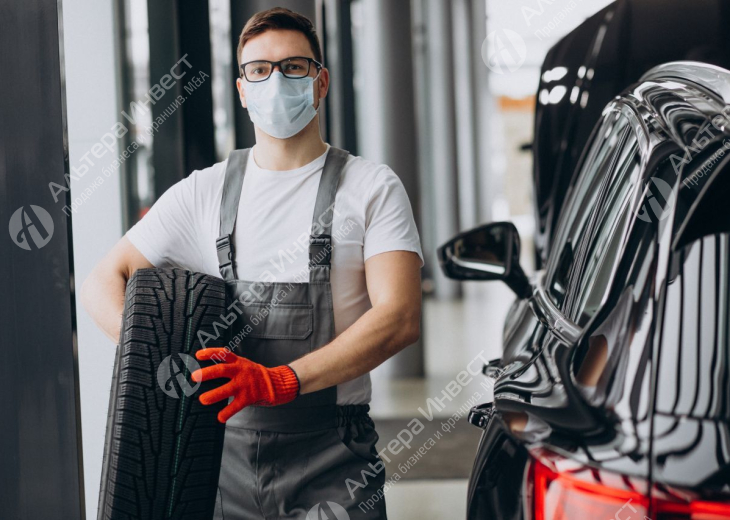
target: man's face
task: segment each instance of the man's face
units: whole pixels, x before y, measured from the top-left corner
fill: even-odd
[[[269,30],[249,40],[243,47],[239,61],[239,66],[244,63],[257,60],[279,61],[291,57],[308,57],[315,58],[308,40],[302,32],[291,30]],[[318,108],[321,99],[325,97],[328,90],[329,78],[327,69],[322,67],[318,78],[314,84],[314,107]],[[247,107],[244,87],[247,81],[240,76],[236,82],[242,106]],[[317,68],[312,65],[309,72],[309,76],[313,77],[317,76]],[[279,72],[279,68],[275,68],[275,72]]]

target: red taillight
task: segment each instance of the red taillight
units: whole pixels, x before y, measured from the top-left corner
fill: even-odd
[[[686,502],[680,501],[661,499],[655,499],[652,504],[652,509],[655,513],[653,518],[657,520],[726,520],[730,519],[730,504],[695,500]]]
[[[625,484],[620,487],[610,486],[600,480],[600,474],[588,469],[560,471],[555,467],[549,467],[536,459],[532,464],[531,473],[533,480],[533,512],[535,520],[573,520],[578,519],[601,520],[643,520],[648,514],[648,499],[644,493]],[[619,478],[614,484],[624,482]]]
[[[529,470],[527,483],[532,496],[530,503],[534,520],[572,520],[576,519],[601,520],[730,520],[730,504],[692,499],[677,493],[660,492],[656,487],[652,493],[653,497],[650,503],[646,481],[608,472],[591,469],[551,453],[536,451]]]

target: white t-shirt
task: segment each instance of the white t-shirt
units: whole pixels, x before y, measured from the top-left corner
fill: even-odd
[[[401,181],[390,168],[350,155],[342,173],[335,201],[332,229],[333,241],[331,280],[336,334],[342,333],[371,307],[366,285],[364,263],[370,257],[387,251],[402,250],[416,252],[423,262],[420,241],[407,195]],[[327,152],[310,163],[294,170],[276,171],[260,169],[254,160],[255,150],[248,157],[234,234],[236,273],[239,279],[283,282],[307,281],[308,244],[318,187]],[[125,234],[133,245],[156,267],[179,267],[220,277],[215,241],[219,235],[221,196],[227,160],[202,170],[196,171],[167,190],[140,221]],[[338,386],[338,404],[363,404],[370,402],[371,388],[369,373]]]

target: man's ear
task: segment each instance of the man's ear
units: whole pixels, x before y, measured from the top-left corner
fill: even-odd
[[[328,92],[330,81],[329,72],[327,68],[322,68],[319,75],[319,78],[317,79],[318,97],[320,101],[326,97]]]
[[[247,108],[247,105],[245,97],[244,82],[243,78],[238,77],[236,81],[236,85],[239,93],[239,97],[241,104],[243,108]]]

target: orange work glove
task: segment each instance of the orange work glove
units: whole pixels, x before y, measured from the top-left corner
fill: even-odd
[[[247,406],[253,405],[274,406],[284,404],[293,400],[299,393],[300,385],[296,374],[289,366],[285,365],[272,368],[268,368],[237,355],[225,348],[209,348],[199,350],[195,356],[200,361],[212,359],[221,363],[194,371],[191,375],[193,381],[198,382],[221,378],[231,379],[228,383],[200,395],[199,400],[203,405],[210,405],[230,397],[235,397],[218,415],[218,420],[223,423]]]

